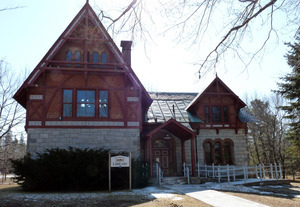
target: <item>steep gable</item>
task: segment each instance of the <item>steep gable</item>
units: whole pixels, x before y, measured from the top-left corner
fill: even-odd
[[[142,100],[146,109],[151,104],[152,100],[139,80],[133,71],[130,65],[118,48],[102,24],[93,10],[87,2],[75,17],[66,29],[35,68],[14,96],[15,99],[26,109],[27,89],[29,87],[34,87],[38,84],[36,82],[45,70],[51,70],[62,71],[67,70],[71,71],[74,70],[78,71],[82,70],[84,73],[93,72],[106,72],[125,73],[133,88],[142,91]],[[94,63],[93,59],[97,58],[100,59],[102,58],[106,60],[99,63]],[[70,53],[70,59],[68,59],[68,53]]]

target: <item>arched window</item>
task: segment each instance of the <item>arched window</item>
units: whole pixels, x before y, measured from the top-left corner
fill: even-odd
[[[101,63],[107,63],[107,55],[104,51],[101,55]]]
[[[230,139],[225,139],[223,142],[224,154],[224,158],[225,164],[234,164],[233,156],[234,154],[233,149],[234,151],[234,144],[232,140]]]
[[[205,164],[208,164],[209,165],[213,163],[213,150],[212,152],[213,146],[213,142],[210,140],[208,139],[203,142],[204,160]]]
[[[97,52],[93,52],[92,55],[92,59],[93,57],[92,62],[95,63],[99,63],[99,53]]]
[[[75,62],[81,62],[81,55],[80,51],[76,51],[75,53],[75,57],[74,58]]]
[[[71,62],[72,60],[72,53],[69,49],[66,53],[66,61]]]
[[[214,148],[215,162],[213,163],[218,164],[222,164],[222,155],[221,152],[222,154],[221,146],[222,148],[221,143],[222,142],[218,141],[214,143]]]

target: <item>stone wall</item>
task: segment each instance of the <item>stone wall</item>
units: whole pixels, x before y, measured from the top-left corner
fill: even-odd
[[[132,156],[136,158],[140,156],[140,134],[139,129],[95,129],[87,128],[83,129],[77,128],[29,128],[27,134],[28,132],[27,148],[27,152],[33,154],[37,152],[42,152],[46,149],[55,148],[68,148],[69,146],[77,148],[100,148],[111,149],[112,152],[119,152],[121,151],[132,152]]]
[[[234,143],[234,156],[235,164],[238,165],[244,165],[248,164],[249,160],[249,156],[247,140],[247,134],[246,136],[244,129],[240,129],[236,135],[235,130],[231,129],[220,129],[218,134],[217,135],[216,130],[211,129],[207,129],[205,130],[201,130],[200,133],[197,137],[197,145],[198,157],[198,161],[200,164],[204,164],[203,144],[202,146],[202,144],[205,139],[210,139],[212,140],[219,139],[223,140],[227,138],[231,139]],[[185,153],[186,161],[191,164],[190,145],[190,141],[186,141],[185,144]]]

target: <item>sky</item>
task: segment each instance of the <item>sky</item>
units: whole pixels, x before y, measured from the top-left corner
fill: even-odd
[[[149,41],[145,51],[144,42],[139,40],[135,41],[132,50],[132,67],[138,77],[148,91],[161,92],[199,92],[211,82],[217,74],[242,100],[245,95],[252,96],[256,95],[261,96],[269,95],[272,90],[277,88],[276,84],[280,77],[291,71],[284,57],[288,49],[283,43],[293,41],[294,34],[290,33],[279,37],[272,38],[269,45],[264,51],[264,56],[260,59],[255,61],[245,70],[244,66],[236,62],[236,57],[230,54],[225,57],[225,61],[220,64],[205,76],[199,79],[198,73],[199,65],[194,64],[198,59],[199,54],[209,54],[209,48],[205,44],[191,47],[175,42],[176,33],[162,34],[158,32],[152,36],[153,41]],[[85,0],[11,0],[0,0],[0,9],[18,6],[24,6],[22,8],[0,12],[0,26],[1,30],[0,47],[0,58],[3,58],[16,73],[22,73],[27,69],[30,73],[43,57],[86,2]],[[99,9],[95,5],[110,13],[109,2],[115,7],[120,1],[113,0],[109,1],[99,0],[90,0],[90,4],[98,13]],[[120,37],[112,36],[119,47],[121,39],[127,40],[131,39],[130,35],[124,35]],[[256,44],[256,32],[259,36],[260,31],[253,31],[253,40],[246,43],[251,47]],[[215,43],[213,37],[207,37],[210,41],[210,49]],[[155,24],[159,26],[159,18],[154,18]],[[118,12],[117,8],[112,12]],[[261,40],[265,37],[257,37]],[[195,47],[199,50],[194,50]]]

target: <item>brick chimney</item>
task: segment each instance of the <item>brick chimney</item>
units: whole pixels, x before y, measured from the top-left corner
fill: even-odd
[[[121,44],[123,57],[125,61],[128,65],[129,66],[131,67],[131,51],[132,41],[121,41]]]

